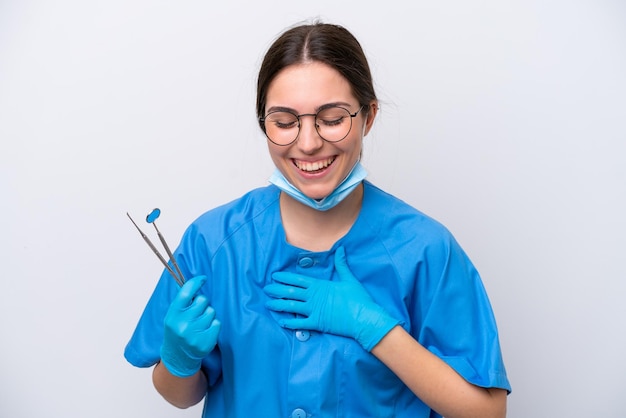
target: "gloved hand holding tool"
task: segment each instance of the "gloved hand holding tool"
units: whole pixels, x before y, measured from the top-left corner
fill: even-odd
[[[339,277],[339,281],[329,281],[287,272],[277,272],[272,275],[275,282],[266,286],[263,290],[273,298],[265,304],[267,308],[274,311],[291,313],[299,315],[293,318],[279,320],[280,325],[288,329],[313,330],[354,338],[365,350],[370,351],[399,321],[388,315],[383,308],[374,301],[363,286],[353,275],[346,262],[345,249],[341,246],[335,253],[335,268]]]
[[[215,348],[221,325],[219,320],[215,319],[215,312],[204,295],[197,295],[198,291],[206,281],[206,276],[197,276],[187,281],[179,267],[167,243],[155,223],[161,213],[160,209],[156,208],[146,216],[146,221],[153,225],[173,267],[168,262],[159,252],[151,241],[127,212],[127,215],[142,237],[167,270],[181,287],[169,307],[164,320],[164,337],[160,352],[161,356],[161,361],[172,374],[179,377],[188,377],[193,375],[200,369],[202,360]]]
[[[179,377],[188,377],[193,375],[200,369],[202,360],[215,348],[221,324],[215,317],[215,310],[211,307],[207,298],[203,294],[197,295],[198,291],[206,281],[206,276],[197,276],[185,282],[172,302],[165,317],[163,343],[161,349],[161,360],[170,373]]]

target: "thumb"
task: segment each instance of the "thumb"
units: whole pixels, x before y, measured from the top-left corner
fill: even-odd
[[[344,281],[357,281],[356,279],[348,267],[346,259],[345,248],[342,246],[337,249],[335,255],[335,268],[339,276],[340,280]]]

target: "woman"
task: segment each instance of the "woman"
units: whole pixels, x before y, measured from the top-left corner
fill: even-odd
[[[189,281],[180,289],[169,273],[164,272],[125,351],[126,358],[137,367],[154,366],[153,379],[157,391],[172,404],[184,409],[205,399],[203,416],[324,417],[328,416],[417,417],[504,417],[509,386],[502,359],[492,310],[479,277],[468,258],[445,227],[364,180],[366,172],[359,163],[364,138],[374,123],[378,106],[367,61],[357,40],[341,26],[318,23],[293,27],[278,38],[266,53],[258,78],[257,112],[276,170],[267,187],[251,191],[240,199],[205,213],[188,228],[174,256]]]

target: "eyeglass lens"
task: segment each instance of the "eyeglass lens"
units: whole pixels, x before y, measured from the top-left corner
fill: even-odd
[[[320,111],[315,115],[303,115],[299,116],[315,116],[315,126],[318,133],[323,139],[329,142],[336,142],[340,141],[346,137],[350,131],[352,123],[352,116],[348,110],[341,107],[330,107]],[[300,128],[300,121],[298,116],[292,113],[284,111],[270,112],[265,118],[264,123],[266,136],[273,142],[279,145],[287,145],[295,141],[299,134]]]

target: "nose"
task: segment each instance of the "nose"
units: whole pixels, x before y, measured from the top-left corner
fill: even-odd
[[[324,141],[319,134],[316,127],[316,115],[312,114],[307,114],[303,115],[300,115],[300,127],[296,144],[301,151],[307,154],[311,154],[320,149],[323,145]]]

